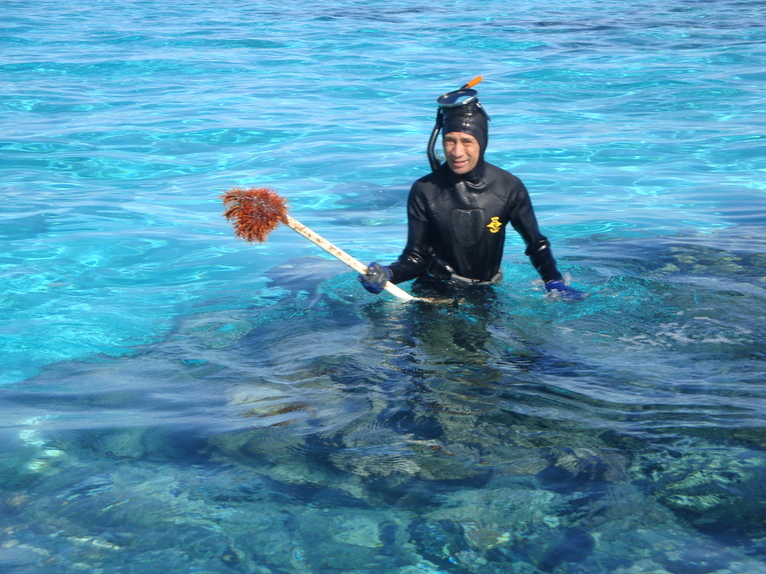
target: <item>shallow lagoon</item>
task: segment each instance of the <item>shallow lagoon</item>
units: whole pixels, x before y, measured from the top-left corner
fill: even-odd
[[[0,225],[2,426],[0,564],[6,573],[108,572],[397,573],[751,573],[764,569],[764,257],[762,5],[754,2],[641,4],[555,2],[544,9],[525,3],[510,12],[497,2],[465,14],[459,5],[342,2],[312,10],[271,5],[86,1],[73,4],[16,4],[2,20],[2,221]],[[504,284],[490,293],[451,293],[449,305],[407,304],[363,292],[350,272],[285,228],[260,247],[237,242],[222,217],[218,194],[234,185],[269,185],[289,197],[293,215],[363,260],[395,258],[404,243],[404,203],[410,181],[424,173],[435,96],[483,73],[480,92],[492,118],[489,158],[524,179],[562,268],[590,298],[574,305],[545,298],[516,238],[508,242]]]

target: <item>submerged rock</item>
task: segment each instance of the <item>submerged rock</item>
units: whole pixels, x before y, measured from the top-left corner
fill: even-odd
[[[433,520],[418,519],[412,522],[408,528],[410,539],[416,546],[420,555],[437,565],[451,571],[458,567],[457,555],[469,548],[464,529],[461,523],[445,519]]]
[[[595,540],[590,534],[582,530],[575,528],[569,528],[563,530],[555,540],[554,544],[545,554],[539,564],[538,567],[545,572],[552,572],[556,567],[565,562],[581,562],[591,555],[595,546]]]
[[[666,569],[673,574],[708,574],[722,571],[728,568],[735,557],[731,554],[727,552],[712,548],[699,548],[694,548],[686,549],[674,555],[668,557],[663,561]]]
[[[639,469],[657,500],[700,531],[728,543],[737,543],[744,539],[766,537],[766,460],[759,452],[738,448],[709,445],[704,449],[701,443],[696,448],[642,456]]]
[[[383,545],[380,535],[381,528],[376,520],[368,516],[355,515],[347,516],[342,515],[333,517],[329,522],[328,528],[334,540],[341,543],[370,548],[381,548]]]

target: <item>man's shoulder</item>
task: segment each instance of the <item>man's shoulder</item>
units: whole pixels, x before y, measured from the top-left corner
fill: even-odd
[[[487,176],[496,179],[500,179],[517,184],[521,184],[521,179],[509,171],[488,162],[485,162],[485,172]]]
[[[440,169],[430,172],[416,180],[413,184],[413,189],[417,188],[423,190],[442,187],[445,185],[443,169]]]
[[[489,191],[504,201],[508,201],[515,203],[523,200],[529,195],[526,187],[520,178],[508,171],[491,164],[486,164],[485,176]]]

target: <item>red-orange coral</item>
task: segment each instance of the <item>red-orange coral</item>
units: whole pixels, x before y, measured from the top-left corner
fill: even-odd
[[[280,196],[275,191],[265,188],[252,188],[248,189],[234,188],[225,193],[221,197],[226,208],[223,215],[233,223],[236,236],[248,242],[264,242],[270,232],[283,222],[287,213],[286,200]]]

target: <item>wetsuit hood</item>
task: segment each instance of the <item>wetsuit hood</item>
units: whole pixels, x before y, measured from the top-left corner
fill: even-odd
[[[432,170],[436,171],[441,162],[436,159],[434,149],[439,130],[444,134],[455,132],[467,133],[477,139],[480,147],[480,155],[479,164],[483,164],[483,159],[488,143],[488,124],[489,118],[478,98],[478,92],[474,89],[462,87],[461,89],[446,93],[437,99],[439,106],[435,125],[428,146],[428,155]],[[473,171],[477,170],[481,166],[477,166]]]
[[[459,107],[451,108],[444,108],[443,114],[442,129],[443,135],[455,132],[467,133],[475,138],[480,145],[482,158],[487,147],[488,141],[488,120],[487,116],[478,100],[474,100],[467,104]]]

